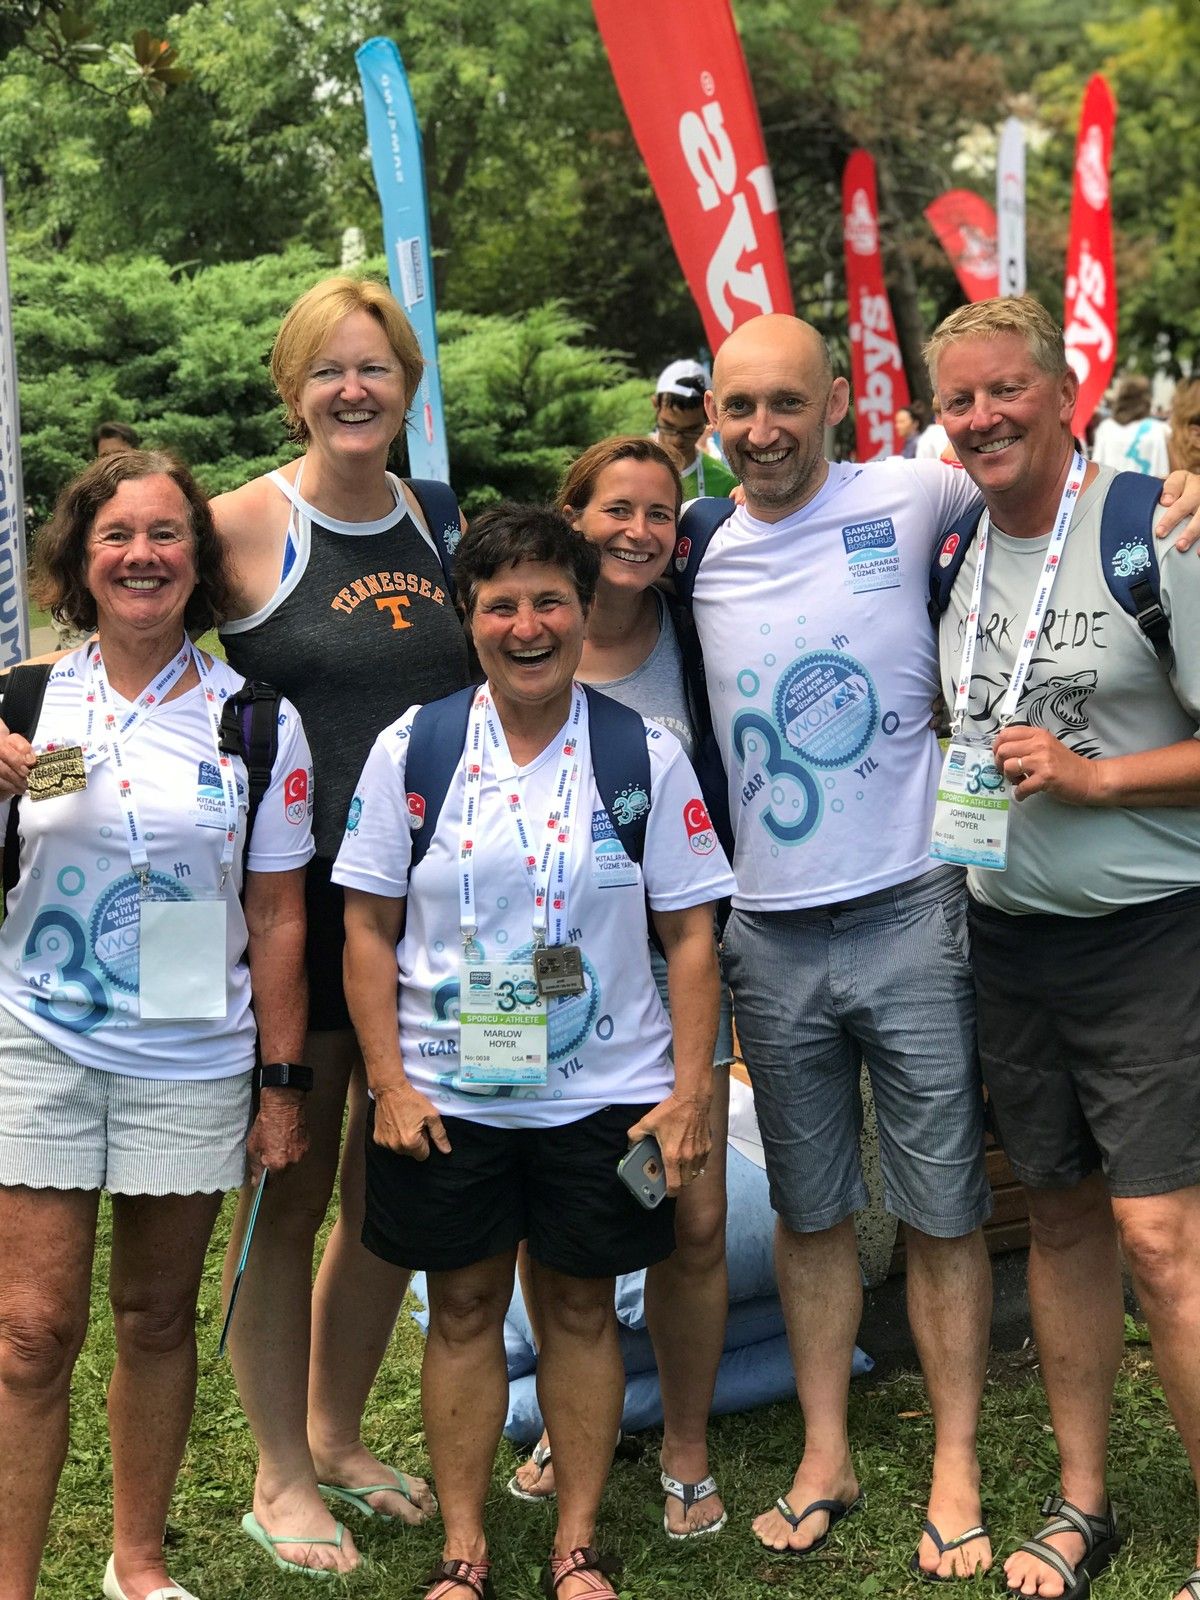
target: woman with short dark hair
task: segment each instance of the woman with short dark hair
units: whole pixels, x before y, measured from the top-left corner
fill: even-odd
[[[618,1173],[626,1155],[638,1193],[663,1178],[671,1196],[703,1173],[710,1148],[709,1113],[718,998],[712,903],[734,887],[725,857],[704,829],[697,779],[674,736],[574,682],[600,556],[549,508],[500,506],[482,515],[460,544],[454,570],[486,684],[407,713],[378,737],[359,782],[333,878],[346,888],[347,993],[374,1098],[367,1157],[366,1245],[389,1261],[427,1271],[431,1317],[421,1385],[426,1432],[446,1525],[443,1561],[430,1576],[427,1600],[484,1600],[492,1591],[482,1511],[509,1395],[502,1334],[519,1242],[526,1240],[543,1321],[538,1394],[556,1446],[558,1527],[542,1586],[559,1600],[615,1600],[609,1565],[595,1550],[595,1520],[618,1426],[624,1384],[613,1302],[615,1274],[647,1266],[674,1249],[672,1206],[644,1210]],[[664,945],[675,1021],[669,1024],[649,970],[648,925]]]

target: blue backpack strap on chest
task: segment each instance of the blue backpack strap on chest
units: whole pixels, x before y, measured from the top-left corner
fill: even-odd
[[[1160,576],[1153,528],[1162,481],[1136,473],[1118,473],[1111,480],[1102,510],[1100,525],[1100,557],[1105,580],[1115,601],[1134,620],[1167,671],[1174,665],[1169,619],[1160,602]],[[929,578],[929,614],[935,627],[948,605],[955,580],[976,533],[981,513],[977,505],[962,516],[938,541],[934,549]]]
[[[715,532],[728,521],[735,508],[733,501],[725,496],[697,499],[686,510],[679,523],[672,573],[676,593],[685,605],[691,606],[696,573]]]
[[[1169,618],[1160,602],[1160,574],[1153,528],[1162,486],[1161,480],[1138,473],[1124,472],[1116,474],[1110,484],[1102,512],[1100,535],[1101,560],[1105,579],[1115,599],[1132,618],[1150,643],[1165,670],[1170,671],[1174,664]]]
[[[641,716],[585,685],[588,703],[590,748],[596,786],[625,852],[640,865],[644,854],[646,820],[651,796],[649,755]],[[443,804],[462,756],[475,689],[470,687],[420,708],[414,717],[405,764],[405,787],[410,796],[420,796],[421,805],[415,811],[422,819],[412,836],[411,872],[423,857],[436,830]]]
[[[689,712],[695,732],[695,747],[692,762],[710,820],[728,858],[733,858],[733,837],[729,809],[727,776],[711,715],[704,664],[697,631],[691,611],[672,595],[664,593],[663,597],[673,622],[679,647]]]
[[[452,600],[457,597],[452,575],[453,556],[461,537],[461,518],[459,505],[451,488],[440,480],[404,479],[404,483],[416,497],[435,545],[440,565]]]
[[[240,689],[227,698],[222,708],[218,743],[221,753],[240,756],[246,765],[248,784],[245,847],[248,851],[257,810],[270,784],[278,749],[280,691],[273,686],[256,680],[247,680]]]

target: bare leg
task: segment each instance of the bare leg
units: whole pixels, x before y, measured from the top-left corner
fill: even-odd
[[[307,1400],[314,1242],[325,1213],[337,1168],[348,1062],[331,1055],[322,1059],[309,1050],[317,1081],[307,1103],[310,1149],[299,1164],[271,1177],[258,1219],[249,1269],[243,1280],[230,1337],[230,1351],[241,1401],[260,1453],[253,1508],[258,1521],[269,1535],[297,1533],[313,1539],[334,1539],[337,1523],[319,1494],[307,1436]],[[347,1572],[357,1564],[357,1552],[347,1530],[340,1548],[298,1542],[277,1547],[282,1559]],[[225,1285],[228,1292],[252,1198],[248,1187],[243,1193],[225,1264]]]
[[[113,1460],[115,1573],[129,1600],[137,1600],[170,1583],[164,1560],[163,1532],[194,1408],[196,1379],[195,1311],[204,1258],[222,1197],[218,1194],[114,1197],[110,1297],[114,1312],[117,1358],[107,1397]]]
[[[549,1436],[545,1426],[532,1455],[519,1465],[514,1475],[516,1483],[527,1494],[546,1499],[552,1499],[556,1493],[553,1460],[546,1458],[540,1466],[536,1456],[549,1449]],[[532,1271],[526,1242],[522,1242],[518,1248],[517,1269],[535,1350],[541,1350],[541,1317],[537,1299],[537,1288]]]
[[[1122,1243],[1149,1326],[1157,1368],[1171,1412],[1188,1455],[1194,1479],[1200,1484],[1200,1373],[1195,1356],[1200,1344],[1200,1187],[1193,1186],[1172,1193],[1136,1199],[1114,1198],[1112,1203]],[[1195,1558],[1200,1566],[1200,1544]]]
[[[558,1524],[553,1547],[556,1557],[595,1542],[596,1518],[620,1419],[624,1387],[624,1374],[618,1345],[613,1278],[570,1278],[531,1260],[530,1266],[541,1311],[543,1340],[537,1374],[539,1400],[554,1444],[558,1493]],[[574,1575],[563,1580],[558,1590],[559,1600],[569,1600],[588,1591],[588,1578]]]
[[[1123,1307],[1115,1225],[1111,1205],[1101,1177],[1097,1172],[1071,1190],[1027,1190],[1030,1209],[1029,1297],[1038,1352],[1060,1458],[1062,1495],[1089,1515],[1103,1515],[1107,1502],[1105,1474],[1112,1392],[1123,1349]],[[1065,1592],[1062,1577],[1030,1554],[1017,1552],[1004,1563],[1008,1584],[1022,1593],[1050,1598]],[[1073,1566],[1084,1556],[1083,1541],[1076,1535],[1054,1535],[1051,1542]]]
[[[439,1490],[445,1533],[443,1558],[479,1562],[487,1555],[482,1515],[507,1406],[508,1384],[502,1326],[512,1290],[515,1252],[507,1252],[461,1270],[428,1274],[430,1322],[422,1370],[422,1404],[429,1452]],[[467,1600],[475,1598],[464,1584],[448,1592]]]
[[[676,1252],[648,1270],[645,1282],[646,1319],[656,1354],[664,1410],[663,1471],[681,1482],[697,1483],[709,1475],[707,1426],[724,1340],[728,1303],[728,1277],[725,1253],[726,1207],[725,1168],[730,1076],[723,1070],[715,1072],[711,1119],[713,1146],[705,1175],[683,1189],[676,1206]],[[680,1500],[668,1496],[667,1507],[670,1531],[678,1533],[706,1528],[720,1520],[725,1510],[718,1494],[694,1504],[685,1518]]]
[[[928,1518],[948,1541],[982,1522],[977,1436],[979,1412],[986,1372],[992,1308],[992,1275],[981,1229],[953,1240],[935,1238],[908,1227],[907,1293],[909,1316],[933,1413],[935,1440]],[[991,1542],[982,1537],[940,1557],[929,1535],[922,1535],[919,1556],[925,1571],[945,1576],[970,1576],[978,1567],[991,1568]]]
[[[0,1600],[33,1600],[52,1504],[67,1448],[71,1374],[87,1329],[98,1198],[96,1191],[0,1187],[0,1508]]]
[[[793,1232],[777,1218],[775,1245],[776,1271],[805,1427],[804,1453],[786,1497],[795,1512],[817,1498],[850,1502],[860,1493],[849,1450],[846,1415],[854,1344],[862,1312],[862,1289],[853,1221],[849,1217],[828,1230],[804,1234]],[[825,1532],[829,1520],[826,1512],[815,1512],[794,1531],[774,1507],[756,1518],[752,1526],[761,1543],[772,1549],[805,1549]]]
[[[409,1280],[408,1272],[373,1255],[361,1243],[365,1198],[365,1134],[368,1099],[364,1071],[352,1034],[327,1033],[310,1036],[309,1058],[334,1056],[349,1069],[349,1112],[341,1160],[339,1214],[326,1245],[313,1290],[308,1402],[308,1438],[318,1481],[356,1488],[392,1481],[395,1469],[381,1463],[361,1441],[362,1421],[369,1395],[391,1338]],[[371,1495],[368,1502],[384,1515],[419,1524],[436,1505],[425,1480],[405,1475],[413,1501],[396,1491]]]

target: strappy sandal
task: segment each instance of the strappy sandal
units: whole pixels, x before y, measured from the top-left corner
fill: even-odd
[[[1191,1600],[1200,1600],[1200,1567],[1197,1567],[1183,1582],[1182,1588]]]
[[[1089,1515],[1060,1495],[1050,1494],[1042,1501],[1042,1515],[1051,1518],[1032,1538],[1018,1546],[1018,1551],[1030,1554],[1047,1565],[1062,1578],[1065,1588],[1061,1600],[1087,1600],[1091,1589],[1091,1581],[1109,1565],[1121,1547],[1124,1538],[1118,1529],[1115,1509],[1109,1500],[1104,1516]],[[1057,1549],[1045,1541],[1055,1534],[1075,1534],[1084,1540],[1085,1554],[1074,1568]],[[1004,1592],[1010,1595],[1021,1595],[1021,1590],[1008,1585]]]
[[[977,1539],[991,1537],[986,1523],[982,1522],[953,1539],[944,1540],[938,1528],[927,1518],[924,1523],[924,1531],[934,1544],[939,1558]],[[910,1560],[910,1571],[921,1580],[930,1583],[946,1583],[958,1581],[968,1581],[972,1574],[954,1574],[944,1575],[926,1570],[921,1566],[918,1551]]]
[[[468,1587],[479,1600],[494,1600],[494,1591],[490,1575],[491,1561],[487,1559],[474,1563],[461,1559],[446,1559],[436,1565],[421,1583],[427,1589],[423,1600],[440,1600],[456,1587]]]
[[[523,1488],[515,1473],[508,1481],[507,1489],[510,1494],[523,1501],[531,1503],[547,1502],[556,1498],[556,1490],[540,1493]],[[536,1443],[529,1459],[537,1467],[539,1474],[539,1482],[552,1458],[551,1446],[548,1441]]]
[[[602,1556],[592,1545],[574,1549],[561,1558],[552,1556],[541,1574],[541,1588],[546,1600],[557,1600],[559,1586],[568,1576],[587,1575],[589,1587],[583,1592],[588,1600],[618,1600],[617,1590],[606,1580],[617,1577],[622,1569],[620,1561]]]
[[[682,1502],[685,1520],[693,1505],[716,1495],[718,1491],[714,1477],[710,1475],[696,1483],[686,1483],[671,1477],[664,1471],[660,1471],[661,1486],[667,1495],[678,1499]],[[728,1519],[727,1511],[723,1510],[721,1516],[709,1524],[679,1532],[671,1528],[668,1514],[664,1509],[663,1526],[668,1538],[675,1541],[683,1541],[717,1534],[726,1526]]]

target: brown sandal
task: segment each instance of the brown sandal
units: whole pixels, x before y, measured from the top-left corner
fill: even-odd
[[[592,1545],[574,1549],[562,1557],[551,1557],[541,1576],[541,1589],[548,1600],[557,1600],[558,1587],[568,1576],[588,1574],[589,1587],[584,1593],[589,1600],[618,1600],[617,1591],[606,1579],[618,1576],[621,1570],[621,1562],[602,1556]]]
[[[456,1587],[467,1587],[481,1600],[494,1600],[494,1591],[490,1576],[491,1560],[473,1563],[460,1559],[447,1559],[436,1565],[422,1582],[426,1589],[424,1600],[440,1600]]]

